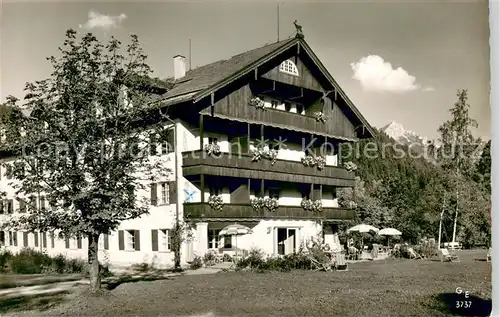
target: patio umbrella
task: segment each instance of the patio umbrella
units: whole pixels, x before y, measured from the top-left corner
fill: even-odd
[[[365,224],[359,224],[347,230],[347,233],[356,232],[363,233],[367,233],[372,231],[376,233],[380,232],[379,231],[379,229],[373,226]],[[364,245],[363,238],[362,239],[362,246]]]
[[[359,224],[347,230],[348,233],[353,232],[367,233],[368,232],[373,231],[376,233],[380,232],[379,231],[379,229],[373,226],[365,224]]]
[[[377,233],[382,236],[387,236],[388,238],[387,237],[388,247],[389,245],[389,240],[390,236],[399,236],[403,234],[399,230],[392,228],[384,228]]]
[[[252,230],[248,227],[235,223],[236,224],[229,225],[225,227],[220,231],[219,235],[222,236],[235,236],[235,240],[236,256],[238,251],[237,244],[237,236],[240,235],[244,235],[252,233]]]

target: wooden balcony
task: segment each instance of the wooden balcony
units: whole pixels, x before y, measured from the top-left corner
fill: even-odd
[[[349,172],[344,167],[328,166],[319,171],[316,167],[310,167],[304,166],[301,162],[278,160],[273,164],[270,160],[264,158],[256,162],[252,161],[252,156],[247,154],[226,153],[222,153],[216,157],[207,155],[205,151],[183,152],[183,176],[203,174],[230,177],[273,180],[287,182],[328,185],[342,187],[354,187],[354,172]]]
[[[355,210],[351,209],[337,208],[325,208],[320,212],[308,211],[299,206],[279,206],[276,210],[272,212],[265,208],[261,210],[254,210],[250,204],[224,204],[223,208],[219,211],[211,208],[208,203],[184,203],[184,219],[189,220],[218,221],[256,221],[264,219],[282,219],[305,220],[322,220],[328,222],[351,220],[355,220]]]

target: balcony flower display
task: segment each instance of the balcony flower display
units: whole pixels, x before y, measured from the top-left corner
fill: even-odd
[[[326,164],[326,159],[323,157],[319,156],[315,158],[316,162],[317,169],[319,170],[323,170]]]
[[[218,155],[221,153],[220,147],[219,145],[214,143],[209,143],[211,144],[206,144],[204,147],[205,150],[209,156]]]
[[[208,199],[208,203],[211,208],[218,211],[221,211],[223,207],[223,200],[221,195],[210,195]]]
[[[305,210],[314,211],[318,212],[322,211],[322,205],[321,200],[315,200],[315,201],[308,199],[303,199],[301,202],[301,207]]]
[[[314,112],[314,114],[313,115],[317,122],[320,122],[325,123],[327,118],[326,117],[323,113],[324,112],[319,111],[318,112]]]
[[[350,161],[344,164],[345,169],[349,171],[355,171],[357,169],[357,165],[354,163]]]
[[[274,198],[272,198],[266,197],[264,200],[264,204],[266,208],[270,211],[274,211],[279,207],[279,203],[278,199]]]
[[[276,161],[276,159],[278,155],[278,151],[273,149],[274,150],[268,150],[260,146],[255,149],[253,149],[251,153],[252,155],[252,161],[258,161],[264,158],[271,160],[271,164],[274,165]]]
[[[250,200],[251,206],[254,210],[259,211],[261,211],[264,207],[265,205],[264,198],[260,197],[256,198],[253,198]]]
[[[314,157],[310,155],[307,155],[301,158],[301,162],[302,162],[304,166],[308,166],[311,167],[315,166],[316,162],[315,158]]]
[[[249,101],[249,103],[250,105],[256,107],[254,108],[265,110],[265,105],[263,100],[256,96],[257,97],[252,97]]]

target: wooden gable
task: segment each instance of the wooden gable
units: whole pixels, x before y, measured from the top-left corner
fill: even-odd
[[[281,62],[291,61],[296,67],[298,71],[298,76],[296,76],[280,70],[281,63],[269,71],[262,75],[262,77],[268,79],[312,90],[319,91],[323,92],[324,90],[322,85],[315,77],[306,65],[301,58],[296,55],[292,57],[286,59]]]

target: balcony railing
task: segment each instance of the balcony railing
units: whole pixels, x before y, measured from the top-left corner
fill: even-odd
[[[208,156],[205,151],[183,152],[183,175],[195,175],[200,174],[261,179],[268,179],[291,182],[304,183],[311,183],[336,186],[354,186],[354,172],[349,172],[344,167],[330,166],[325,166],[321,171],[315,167],[304,166],[301,162],[280,160],[276,160],[273,165],[270,159],[263,158],[258,161],[252,161],[252,156],[247,154],[227,153],[221,153],[217,156]]]
[[[310,220],[321,219],[327,221],[355,220],[355,210],[342,208],[333,208],[325,207],[320,211],[313,211],[305,210],[299,206],[279,206],[276,210],[272,211],[265,208],[256,211],[250,204],[224,204],[221,210],[215,210],[210,207],[208,203],[184,203],[184,217],[187,219],[217,220],[252,221],[264,219],[283,219]]]

